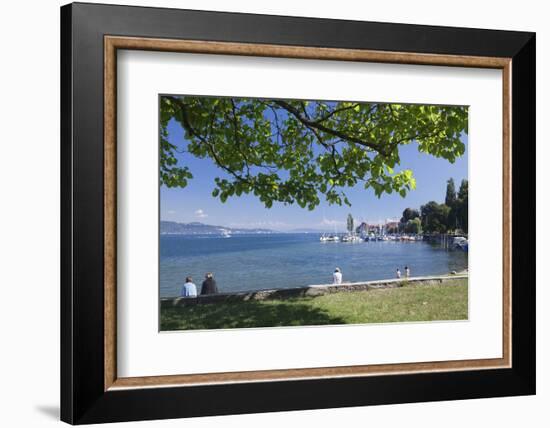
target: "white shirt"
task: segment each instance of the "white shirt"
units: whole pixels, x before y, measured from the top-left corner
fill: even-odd
[[[333,275],[333,284],[341,284],[342,282],[342,273],[340,272],[334,272]]]
[[[183,296],[181,297],[197,297],[197,291],[196,286],[194,283],[190,282],[186,282],[183,286],[181,295]]]

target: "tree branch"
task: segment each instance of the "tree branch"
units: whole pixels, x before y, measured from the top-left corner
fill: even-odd
[[[212,144],[204,136],[194,129],[190,123],[185,104],[178,99],[174,97],[170,97],[170,100],[176,104],[177,104],[182,114],[182,124],[186,130],[189,134],[195,137],[204,144],[205,144],[212,158],[218,166],[234,177],[236,179],[239,181],[244,182],[249,184],[253,184],[249,179],[245,179],[230,168],[223,164],[220,159]]]
[[[350,142],[367,147],[385,156],[389,156],[392,152],[388,152],[378,145],[361,139],[337,130],[329,128],[322,124],[316,121],[312,121],[301,115],[300,111],[285,101],[279,100],[274,100],[273,102],[289,112],[291,114],[299,121],[309,129],[313,131],[314,129]]]

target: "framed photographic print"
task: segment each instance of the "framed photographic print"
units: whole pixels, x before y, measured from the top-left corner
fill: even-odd
[[[61,314],[62,420],[75,424],[535,394],[535,237],[534,224],[535,35],[531,33],[75,3],[61,8],[62,99],[62,289]]]

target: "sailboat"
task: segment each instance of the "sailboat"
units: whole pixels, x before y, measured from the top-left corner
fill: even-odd
[[[328,235],[324,234],[320,237],[320,241],[323,242],[337,242],[341,239],[335,234],[332,234]]]
[[[335,230],[333,234],[326,235],[324,232],[320,239],[321,242],[339,242],[340,240],[340,239],[336,232],[336,227],[335,225],[334,230]]]

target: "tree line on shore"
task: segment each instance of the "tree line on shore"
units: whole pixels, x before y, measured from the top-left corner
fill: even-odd
[[[420,207],[420,211],[411,207],[404,210],[398,226],[388,231],[390,233],[409,233],[413,234],[428,233],[468,233],[468,180],[463,179],[457,193],[453,178],[450,178],[447,183],[445,202],[440,204],[435,201],[430,201]]]

